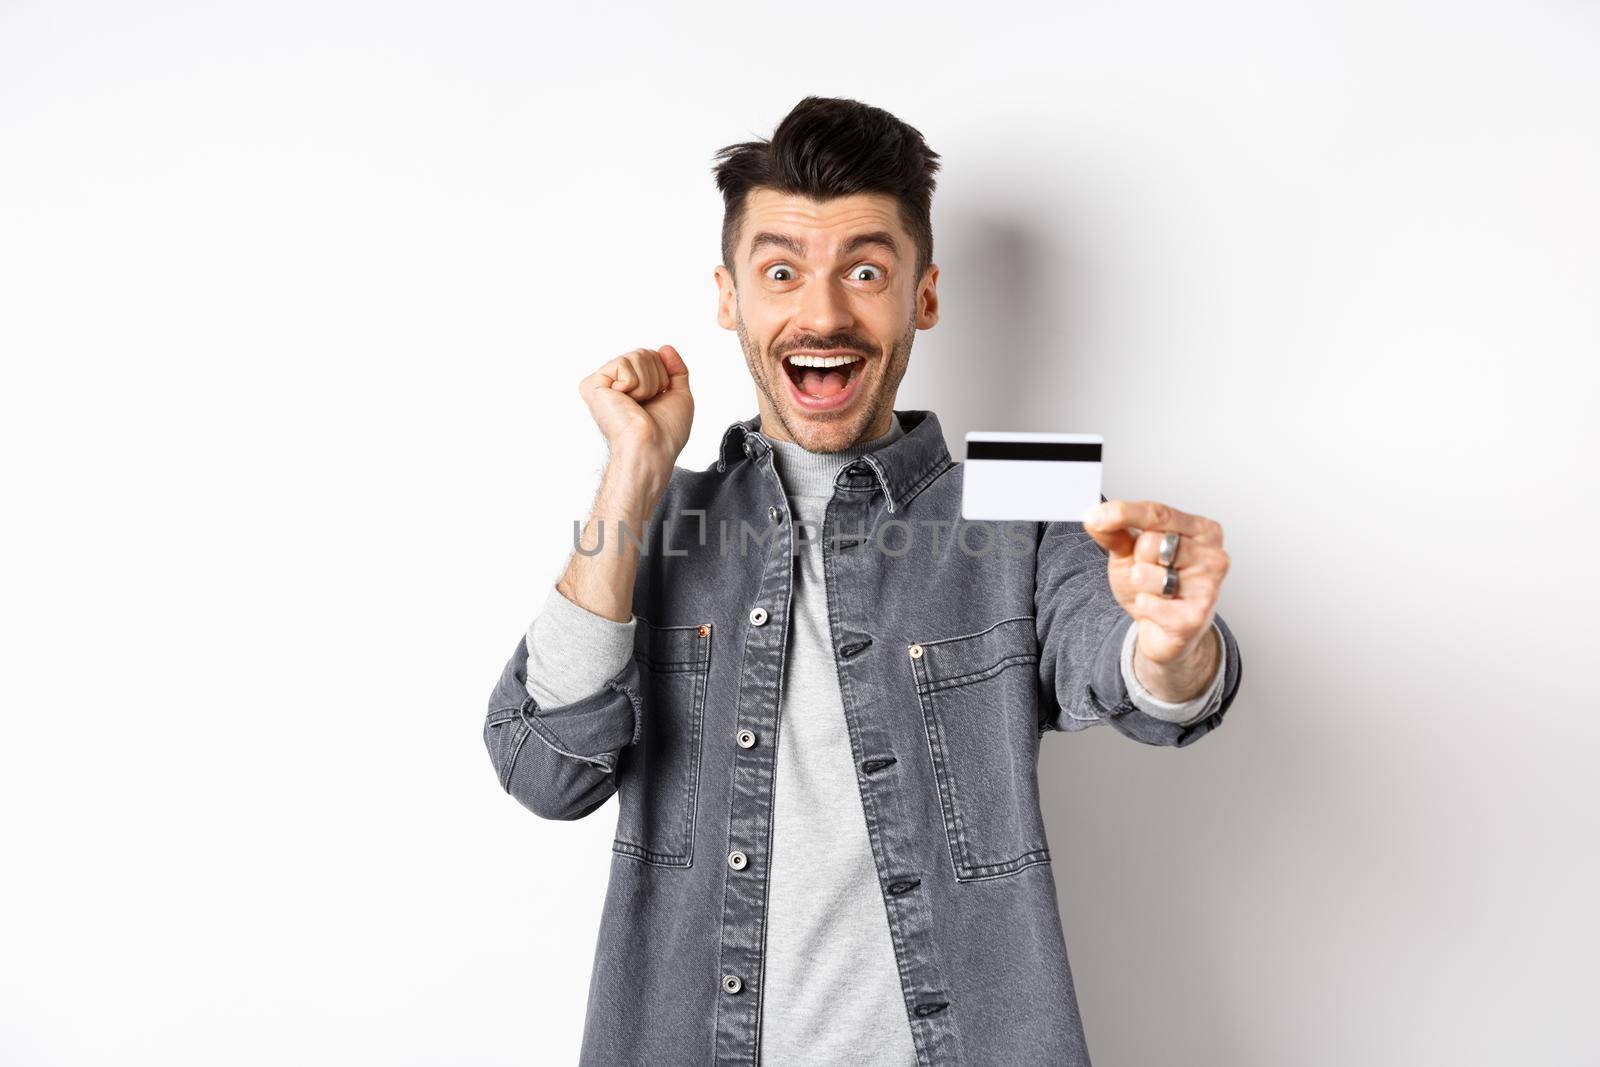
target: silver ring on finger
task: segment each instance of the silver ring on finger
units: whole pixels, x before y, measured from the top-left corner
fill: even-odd
[[[1176,531],[1167,531],[1163,537],[1158,554],[1159,563],[1165,567],[1171,567],[1175,561],[1181,534]]]
[[[1175,567],[1167,566],[1165,576],[1164,586],[1160,595],[1165,598],[1171,598],[1175,596],[1178,586],[1178,573]]]

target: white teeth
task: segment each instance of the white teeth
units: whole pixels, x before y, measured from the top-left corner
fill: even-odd
[[[852,355],[830,356],[819,356],[804,354],[795,354],[784,358],[793,365],[802,367],[827,368],[845,365],[859,361],[861,357]]]

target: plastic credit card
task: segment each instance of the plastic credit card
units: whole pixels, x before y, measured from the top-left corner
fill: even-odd
[[[971,431],[966,434],[962,518],[974,520],[1082,521],[1090,508],[1102,501],[1102,435],[1096,434],[999,431]]]

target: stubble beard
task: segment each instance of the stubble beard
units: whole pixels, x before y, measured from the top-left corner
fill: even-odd
[[[837,444],[839,450],[862,442],[878,423],[886,409],[891,409],[900,383],[908,366],[916,331],[914,313],[904,332],[892,347],[887,357],[887,367],[872,396],[862,399],[850,428],[850,440]],[[803,422],[797,427],[789,418],[788,382],[771,382],[767,371],[775,365],[748,333],[740,311],[736,310],[736,332],[752,378],[788,437],[811,451],[823,451],[812,446],[810,427]],[[777,373],[786,377],[786,372],[779,366]]]

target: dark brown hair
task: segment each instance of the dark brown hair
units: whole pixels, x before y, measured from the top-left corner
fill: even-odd
[[[852,99],[805,96],[780,123],[770,139],[729,145],[716,152],[715,181],[725,201],[721,243],[723,265],[732,271],[746,200],[752,189],[761,188],[823,200],[859,193],[880,193],[894,197],[898,204],[901,221],[917,245],[916,276],[919,281],[932,260],[931,203],[940,156],[928,147],[919,131],[883,110]]]

